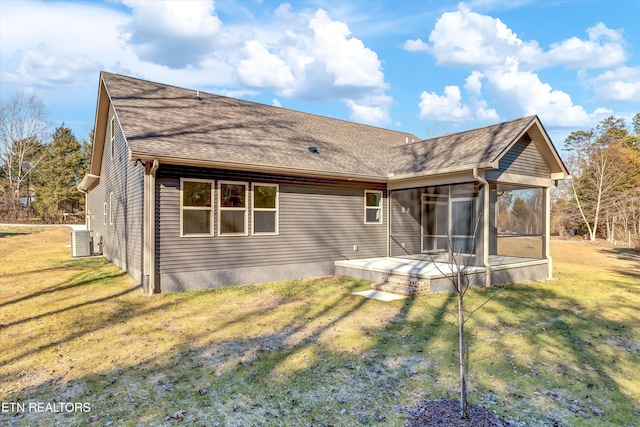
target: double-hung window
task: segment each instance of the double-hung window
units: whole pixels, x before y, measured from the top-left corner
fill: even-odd
[[[278,224],[278,197],[279,189],[277,184],[270,184],[254,183],[252,187],[253,188],[252,219],[252,233],[255,235],[275,235],[279,233]]]
[[[247,219],[248,217],[247,207],[248,184],[243,182],[219,181],[219,214],[218,218],[219,230],[219,235],[248,235]]]
[[[213,181],[191,179],[181,179],[181,236],[208,236],[213,234],[212,219]]]
[[[382,191],[377,191],[365,190],[365,198],[364,215],[365,223],[368,224],[378,223],[378,224],[382,223]]]

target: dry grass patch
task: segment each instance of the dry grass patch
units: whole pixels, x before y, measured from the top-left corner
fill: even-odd
[[[90,413],[50,414],[8,412],[0,415],[0,422],[17,426],[86,425],[150,426],[189,423],[209,426],[406,425],[406,408],[425,398],[457,396],[457,344],[455,319],[447,313],[456,306],[452,295],[435,295],[385,303],[350,294],[368,288],[368,282],[336,277],[145,297],[129,277],[102,258],[71,259],[67,248],[69,231],[62,227],[24,235],[1,229],[0,240],[0,331],[4,340],[0,361],[0,400],[4,402],[89,402]],[[640,361],[637,338],[640,334],[637,308],[640,304],[638,260],[625,252],[602,244],[553,242],[557,280],[513,286],[472,319],[469,330],[471,402],[481,403],[522,425],[635,425],[639,419],[640,390],[633,380]],[[488,292],[481,290],[473,297],[479,302]]]

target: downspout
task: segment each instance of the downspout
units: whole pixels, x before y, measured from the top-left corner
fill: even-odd
[[[482,247],[483,265],[485,269],[485,286],[487,287],[491,286],[491,267],[489,261],[489,211],[490,197],[489,192],[490,190],[488,181],[479,175],[478,168],[474,168],[472,169],[474,179],[483,185],[483,198],[482,231]]]
[[[386,244],[386,255],[387,257],[391,257],[390,249],[391,245],[390,243],[391,233],[391,198],[390,191],[387,186],[386,194],[387,196],[387,221]]]
[[[158,283],[156,283],[155,242],[155,213],[156,208],[155,197],[155,181],[156,173],[159,167],[159,161],[155,158],[145,177],[146,185],[145,203],[146,205],[145,232],[146,237],[145,242],[145,259],[146,269],[148,273],[148,294],[159,293]]]

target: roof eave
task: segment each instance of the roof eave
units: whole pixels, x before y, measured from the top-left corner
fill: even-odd
[[[100,78],[98,95],[94,127],[92,150],[90,165],[90,173],[97,176],[100,174],[103,157],[104,144],[105,140],[108,118],[110,101],[106,86],[101,73]]]
[[[388,181],[398,181],[417,178],[437,175],[448,174],[472,171],[475,169],[495,169],[493,162],[486,162],[477,165],[460,167],[460,166],[430,170],[396,175],[393,173],[388,174]]]
[[[383,175],[378,175],[355,173],[315,170],[306,168],[284,167],[254,164],[218,161],[210,160],[183,158],[171,156],[159,156],[146,153],[140,153],[130,152],[130,161],[140,160],[147,161],[157,160],[162,164],[168,164],[185,166],[215,168],[256,172],[265,173],[315,177],[320,178],[330,178],[351,181],[357,180],[360,181],[377,182],[384,183],[388,181],[387,177]]]

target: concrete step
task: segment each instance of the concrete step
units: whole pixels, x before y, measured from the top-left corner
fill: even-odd
[[[383,277],[383,282],[373,284],[372,289],[406,296],[421,295],[425,295],[430,293],[430,279],[399,275],[391,275]]]

